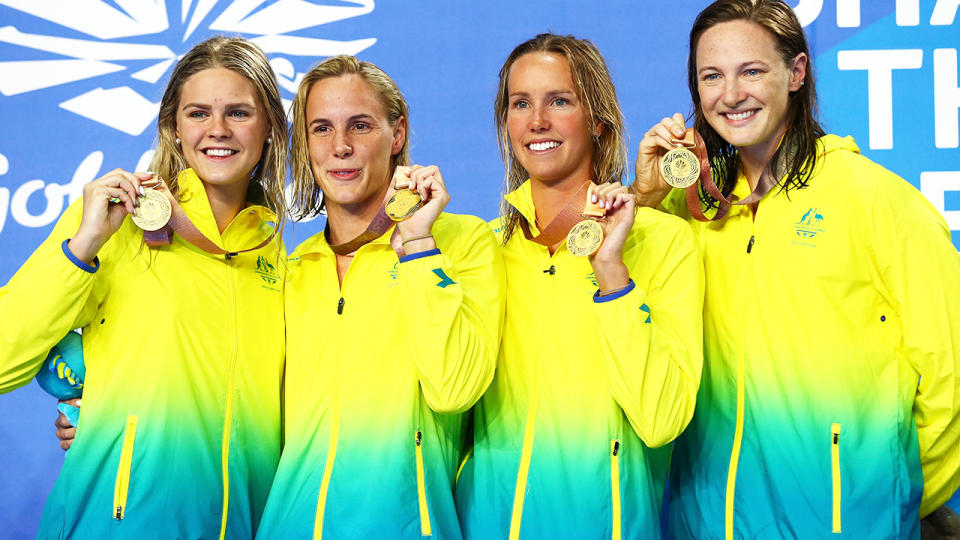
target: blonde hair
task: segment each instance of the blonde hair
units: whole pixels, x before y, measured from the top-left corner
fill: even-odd
[[[288,127],[275,75],[265,55],[259,47],[244,39],[219,36],[208,39],[196,45],[176,64],[163,96],[158,117],[157,148],[149,167],[166,181],[174,196],[178,196],[177,174],[189,166],[176,139],[177,115],[183,84],[193,75],[206,69],[225,68],[237,73],[250,83],[255,90],[268,118],[272,143],[265,143],[260,159],[253,171],[247,194],[248,201],[264,205],[277,213],[278,219],[282,222],[285,212],[284,186],[286,177]]]
[[[623,117],[609,71],[601,53],[591,41],[568,35],[562,36],[550,33],[543,33],[517,46],[510,54],[499,72],[499,83],[494,105],[495,119],[499,147],[505,168],[505,194],[517,189],[529,176],[514,154],[506,127],[509,104],[508,88],[510,69],[519,58],[529,53],[538,52],[556,53],[564,57],[569,64],[577,96],[583,106],[588,129],[592,131],[598,122],[604,126],[599,136],[594,137],[592,160],[592,179],[593,183],[621,182],[627,163]],[[518,211],[503,199],[501,203],[501,214],[505,217],[503,243],[507,242],[522,218]]]
[[[292,141],[290,155],[294,192],[291,203],[291,213],[297,219],[314,216],[322,212],[324,208],[323,194],[313,175],[309,153],[306,111],[307,100],[312,87],[321,80],[352,74],[359,75],[374,89],[385,112],[390,126],[394,128],[401,117],[405,118],[409,127],[408,105],[394,80],[375,64],[358,60],[355,56],[342,55],[328,58],[309,71],[302,79],[292,105]],[[405,137],[401,150],[391,157],[391,170],[399,165],[409,165],[409,137]]]

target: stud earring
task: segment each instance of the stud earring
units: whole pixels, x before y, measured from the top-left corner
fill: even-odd
[[[266,140],[267,145],[268,144],[272,144],[272,137],[268,137]]]
[[[179,138],[175,138],[175,142],[178,146],[179,145],[181,144],[181,139]]]

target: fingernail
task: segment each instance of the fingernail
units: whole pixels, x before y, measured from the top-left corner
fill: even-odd
[[[141,196],[145,195],[145,191],[142,185],[140,185],[139,187],[138,185],[139,192]]]
[[[76,407],[80,407],[81,405],[82,399],[80,399],[78,398],[76,402]]]

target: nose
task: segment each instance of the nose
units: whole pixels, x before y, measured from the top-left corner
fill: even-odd
[[[739,80],[735,77],[731,77],[724,80],[723,97],[724,104],[728,106],[735,106],[745,99],[743,88]]]
[[[226,119],[225,115],[218,113],[211,114],[211,122],[209,126],[208,133],[211,137],[218,138],[226,138],[231,135],[231,131]]]
[[[533,106],[531,111],[530,126],[531,131],[536,132],[542,132],[550,129],[550,123],[546,113],[545,108],[537,106]]]
[[[345,158],[352,155],[352,148],[346,135],[342,131],[338,131],[336,135],[335,135],[333,151],[335,157],[340,158]]]

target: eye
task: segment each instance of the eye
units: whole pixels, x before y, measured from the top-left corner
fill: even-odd
[[[520,100],[515,101],[512,106],[517,109],[525,109],[529,107],[529,103],[525,100],[520,99]]]
[[[230,112],[230,116],[233,118],[241,119],[242,118],[246,118],[250,116],[250,112],[243,110],[235,110]]]
[[[312,130],[312,133],[318,135],[323,135],[327,134],[332,131],[330,127],[326,125],[315,125]]]
[[[745,70],[744,74],[749,77],[755,77],[760,75],[762,71],[756,68],[751,68],[746,70]]]
[[[702,80],[706,82],[710,82],[719,80],[721,74],[717,73],[706,73],[702,78]]]
[[[200,119],[205,118],[208,114],[204,111],[198,110],[194,110],[189,112],[188,113],[188,118],[196,119]]]
[[[558,98],[553,99],[551,103],[553,106],[562,107],[567,105],[571,102],[568,99],[560,97],[556,97]]]
[[[369,131],[372,127],[370,123],[365,121],[356,121],[352,126],[355,131],[364,132]]]

